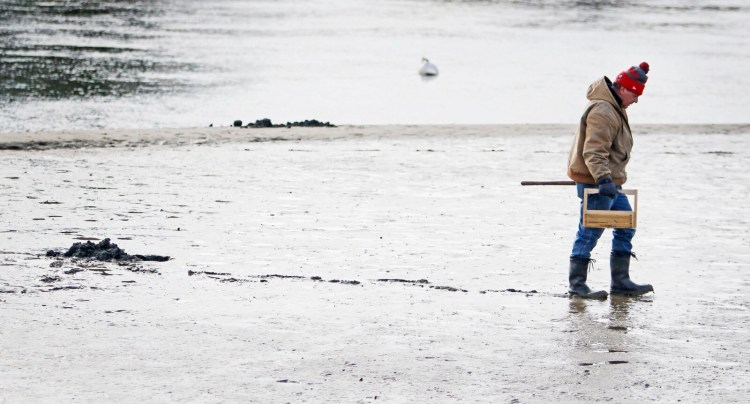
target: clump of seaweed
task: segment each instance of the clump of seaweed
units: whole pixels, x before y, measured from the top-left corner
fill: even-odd
[[[90,241],[86,241],[86,243],[76,242],[64,253],[52,250],[47,251],[46,257],[55,257],[62,256],[68,258],[79,258],[96,260],[101,261],[156,261],[161,262],[170,260],[169,256],[135,254],[131,255],[126,253],[123,249],[120,248],[108,238],[106,238],[95,244]]]

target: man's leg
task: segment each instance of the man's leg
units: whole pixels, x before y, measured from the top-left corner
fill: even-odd
[[[610,293],[614,295],[637,296],[653,291],[652,285],[648,284],[643,285],[632,282],[629,276],[630,258],[635,255],[632,252],[632,240],[635,234],[635,229],[630,228],[626,229],[614,229],[613,233],[612,250],[610,259],[611,277],[611,286]],[[618,193],[613,203],[612,210],[623,211],[633,211],[625,194]]]
[[[576,183],[578,196],[581,200],[579,215],[578,229],[571,253],[571,258],[575,258],[589,260],[592,251],[604,231],[602,228],[588,228],[583,226],[583,190],[587,188],[598,188],[594,185]],[[610,210],[614,203],[615,199],[597,194],[589,195],[588,204],[588,209],[593,210]]]
[[[630,254],[632,251],[632,240],[637,230],[631,228],[625,229],[613,229],[612,252],[617,253]],[[618,193],[612,204],[611,210],[616,211],[632,211],[632,209],[626,194]]]
[[[569,275],[569,294],[591,299],[606,299],[607,295],[606,291],[592,291],[586,284],[588,268],[591,260],[591,252],[596,245],[604,230],[600,228],[587,228],[582,225],[583,213],[583,190],[586,188],[592,188],[596,186],[578,183],[577,188],[578,195],[581,200],[578,229],[570,258]],[[588,205],[589,209],[603,210],[607,210],[611,208],[612,198],[596,194],[589,196]]]

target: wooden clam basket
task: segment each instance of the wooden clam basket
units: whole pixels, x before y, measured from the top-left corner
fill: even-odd
[[[588,208],[588,195],[599,193],[599,190],[595,188],[584,188],[583,209],[583,226],[594,228],[636,228],[637,222],[638,191],[634,189],[630,190],[623,189],[618,191],[621,193],[634,196],[633,211],[590,210]]]

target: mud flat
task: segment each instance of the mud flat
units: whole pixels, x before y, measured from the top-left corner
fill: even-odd
[[[552,402],[743,402],[750,393],[750,287],[747,197],[750,192],[750,125],[638,126],[628,186],[639,190],[640,206],[632,278],[653,284],[657,293],[634,299],[584,301],[566,298],[566,263],[577,220],[578,202],[571,187],[520,187],[521,180],[562,180],[572,126],[560,125],[510,125],[506,126],[345,126],[333,128],[215,128],[0,134],[0,314],[0,402]],[[169,261],[86,259],[46,255],[47,251],[66,251],[74,243],[101,245],[106,237],[131,254],[169,256]],[[608,231],[595,251],[596,264],[589,277],[593,287],[608,288]]]

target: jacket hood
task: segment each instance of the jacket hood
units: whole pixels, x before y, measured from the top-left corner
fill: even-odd
[[[590,84],[587,93],[587,99],[591,101],[599,100],[608,102],[616,108],[621,114],[624,112],[615,98],[610,89],[612,84],[611,80],[605,76]]]

